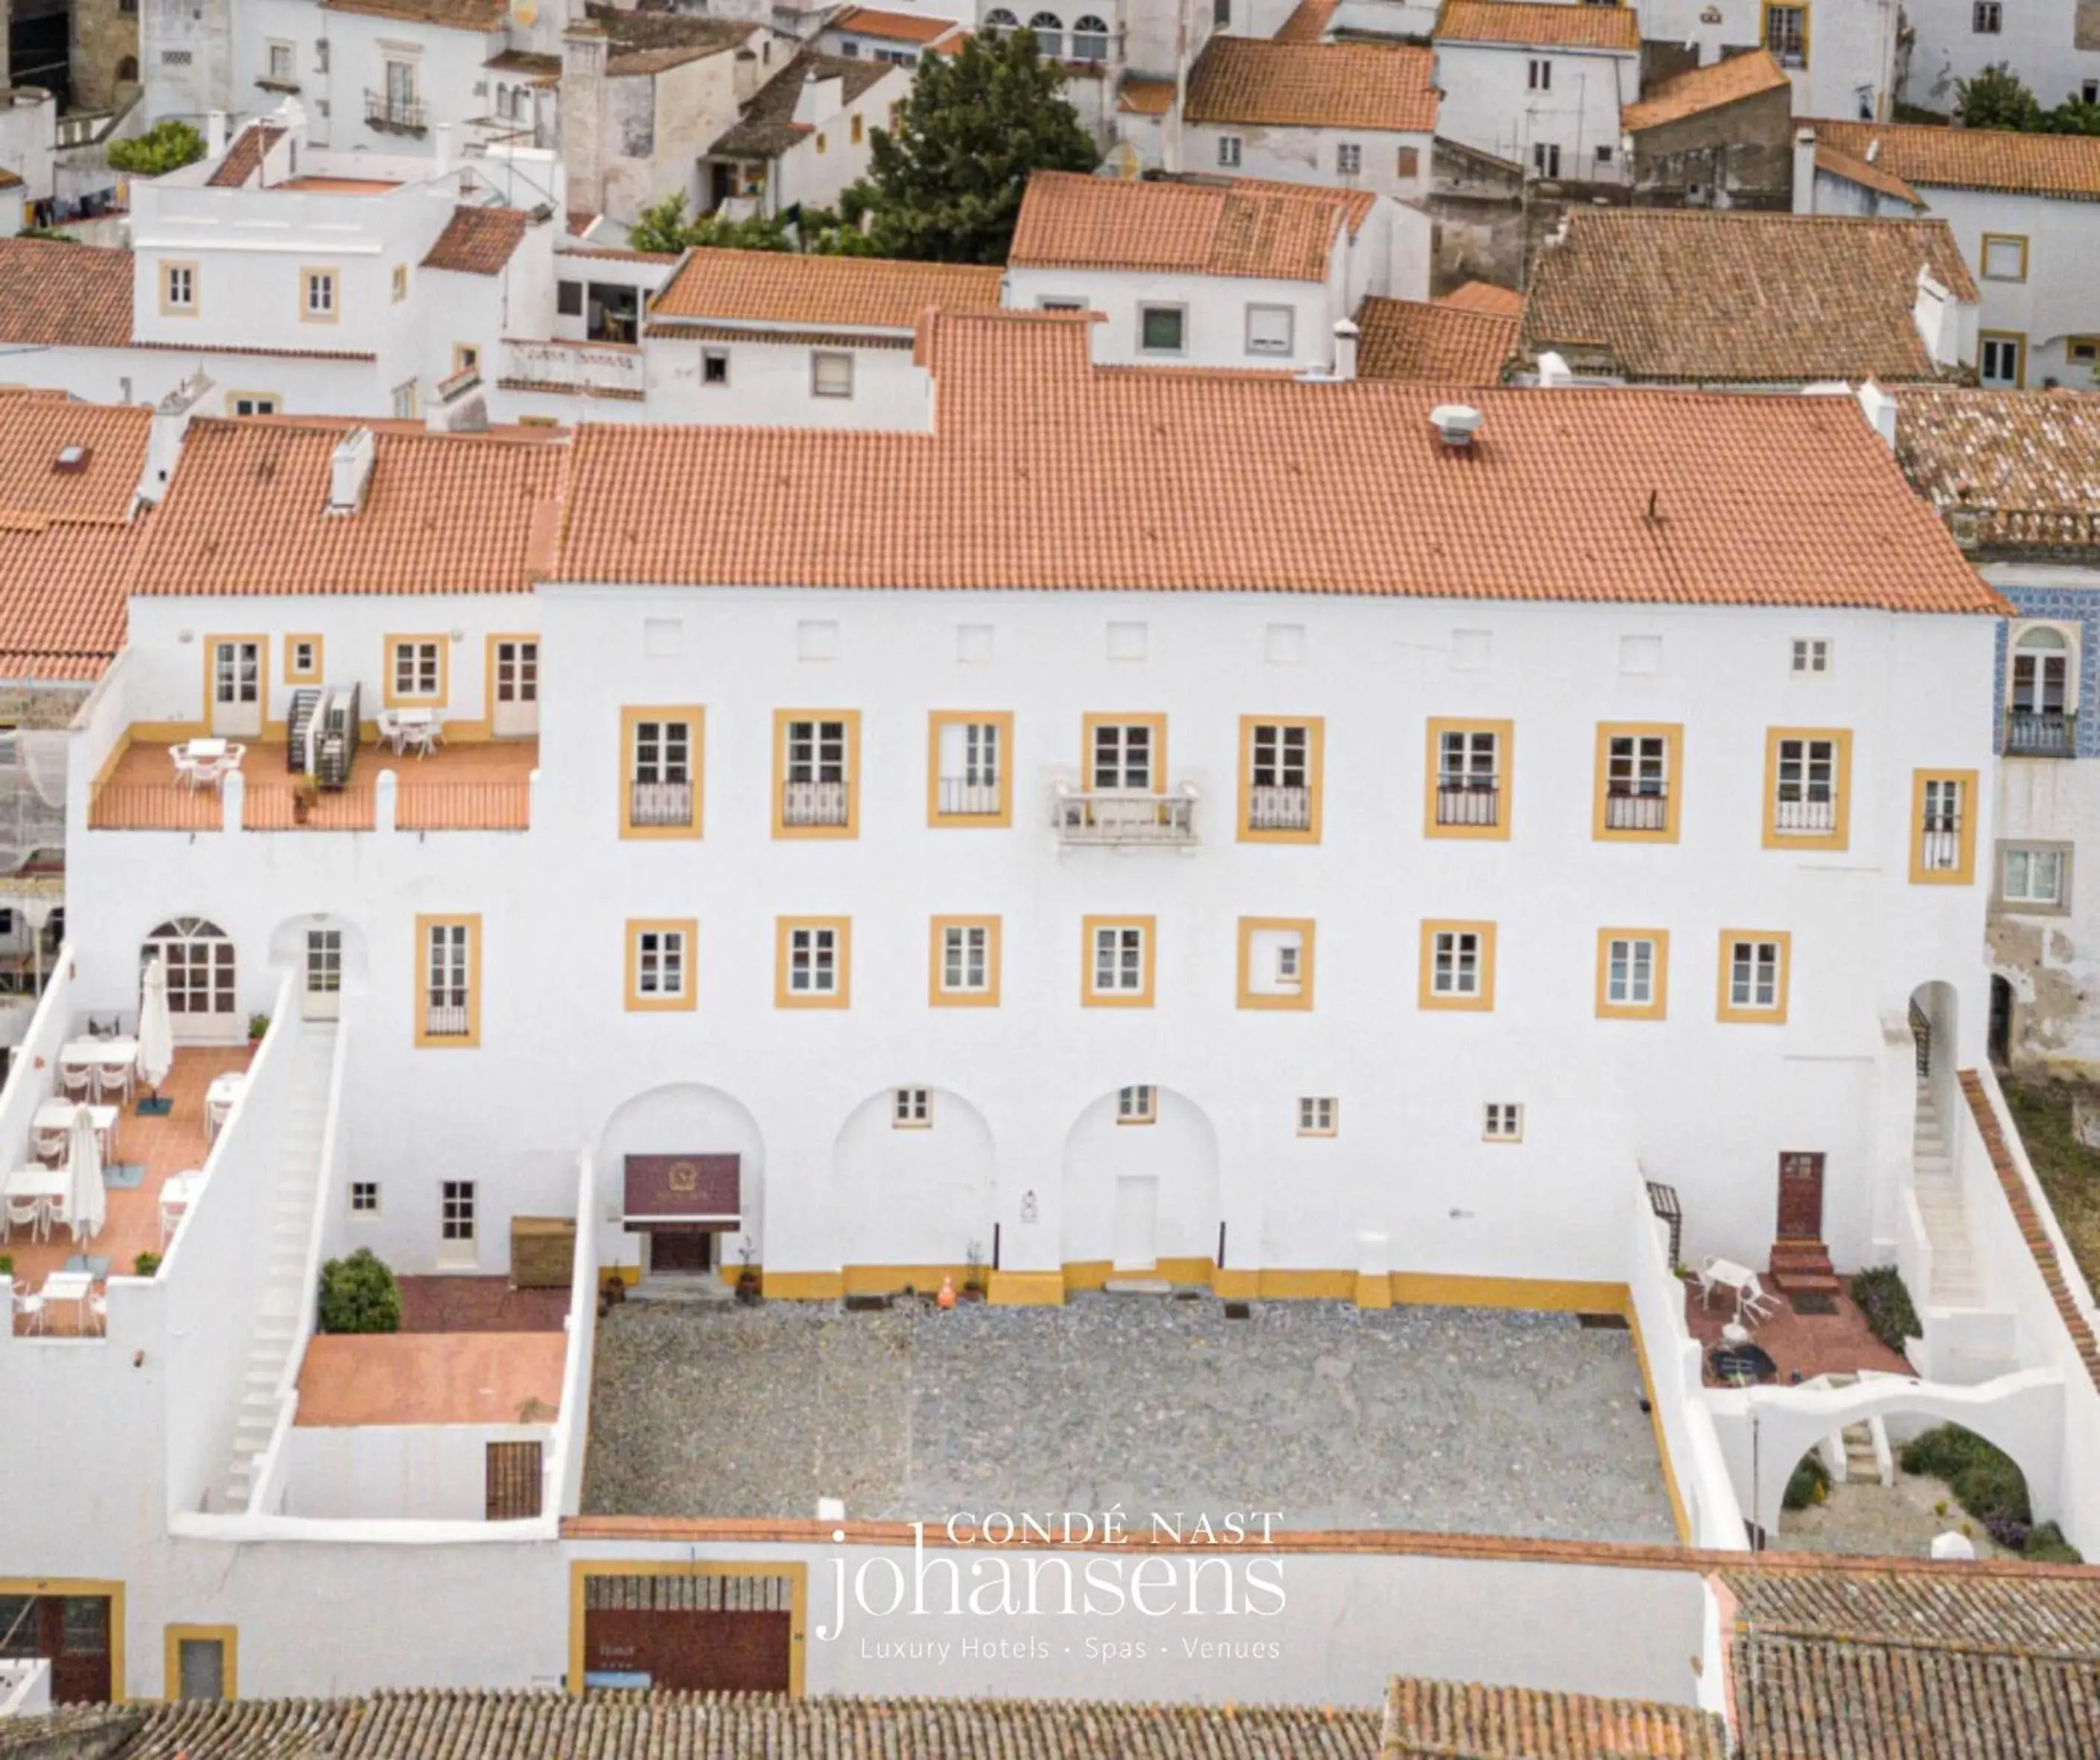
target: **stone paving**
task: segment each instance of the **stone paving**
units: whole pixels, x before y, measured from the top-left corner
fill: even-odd
[[[1630,1334],[1583,1328],[1573,1315],[1421,1306],[1372,1313],[1325,1301],[1256,1303],[1246,1320],[1229,1320],[1217,1301],[1085,1295],[1058,1308],[920,1308],[849,1313],[836,1306],[773,1302],[757,1308],[626,1304],[599,1326],[584,1509],[588,1513],[807,1519],[822,1495],[840,1498],[854,1519],[941,1520],[953,1512],[1179,1511],[1278,1511],[1287,1528],[1370,1527],[1666,1543],[1677,1539]]]

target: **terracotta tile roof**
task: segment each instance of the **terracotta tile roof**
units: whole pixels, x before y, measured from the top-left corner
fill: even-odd
[[[1388,1687],[1381,1753],[1386,1760],[1420,1756],[1452,1757],[1455,1760],[1731,1760],[1727,1727],[1718,1715],[1683,1705],[1449,1681],[1395,1678]]]
[[[1432,35],[1433,42],[1585,49],[1638,53],[1640,42],[1639,15],[1634,7],[1616,5],[1530,3],[1530,0],[1446,0]]]
[[[461,436],[375,431],[375,460],[364,504],[355,514],[326,514],[332,450],[358,423],[272,424],[208,419],[192,421],[165,501],[153,517],[132,589],[139,594],[442,593],[526,592],[552,553],[566,448],[558,439],[536,444]]]
[[[127,346],[132,334],[134,258],[129,250],[41,239],[10,237],[0,240],[0,344],[118,348]]]
[[[260,170],[267,152],[287,133],[285,128],[258,123],[245,127],[233,139],[223,159],[205,180],[208,187],[239,187],[246,185]]]
[[[1213,36],[1197,61],[1189,77],[1185,114],[1191,123],[1227,123],[1256,126],[1347,127],[1421,133],[1434,132],[1438,102],[1432,80],[1433,55],[1427,48],[1371,43],[1307,43]]]
[[[1298,5],[1274,33],[1273,42],[1304,44],[1320,42],[1337,8],[1339,0],[1299,0]]]
[[[1126,75],[1118,90],[1118,108],[1122,113],[1150,116],[1163,116],[1171,110],[1175,92],[1175,82]]]
[[[0,678],[62,680],[97,677],[123,642],[127,578],[143,527],[131,517],[136,488],[144,466],[152,412],[143,407],[91,405],[50,395],[0,393]],[[86,456],[77,469],[59,468],[60,454],[67,448],[80,448]]]
[[[671,264],[678,262],[680,254],[649,252],[621,247],[566,245],[558,250],[557,262],[569,258],[627,261],[636,262]]]
[[[1513,316],[1522,315],[1525,298],[1521,293],[1492,284],[1477,280],[1468,281],[1435,302],[1458,309]]]
[[[1802,124],[1814,128],[1820,141],[1863,160],[1877,146],[1873,162],[1910,184],[2038,194],[2080,200],[2100,200],[2100,137],[1859,122],[1818,119]]]
[[[1789,383],[1832,379],[1930,380],[1939,376],[1913,320],[1918,271],[1926,268],[1963,301],[1976,300],[1975,287],[1946,223],[1699,210],[1574,209],[1563,240],[1538,255],[1523,319],[1522,352],[1560,351],[1575,368],[1655,383]]]
[[[938,426],[933,434],[608,425],[580,430],[571,467],[566,543],[555,578],[582,581],[878,588],[1242,590],[1639,602],[1818,604],[1997,614],[2003,602],[1974,572],[1850,399],[1604,389],[1453,392],[1485,412],[1480,441],[1466,450],[1444,447],[1427,424],[1436,387],[1091,368],[1088,319],[1003,312],[941,318],[922,344],[936,378]],[[748,518],[718,517],[721,483],[765,484]],[[1768,486],[1783,460],[1790,492],[1776,505]]]
[[[2100,480],[2093,465],[2100,457],[2100,397],[2071,391],[2032,392],[1934,387],[1906,390],[1898,397],[1897,455],[1915,487],[1944,515],[1965,509],[1975,517],[1975,542],[1985,549],[2100,548]]]
[[[1365,378],[1412,380],[1449,384],[1498,384],[1516,341],[1520,321],[1516,315],[1479,312],[1431,302],[1367,297],[1354,316],[1361,332],[1357,372]]]
[[[400,20],[456,29],[488,33],[502,30],[508,17],[506,0],[321,0],[323,9]]]
[[[952,1760],[958,1756],[999,1756],[1001,1760],[1078,1760],[1078,1757],[1143,1756],[1145,1760],[1371,1760],[1379,1734],[1380,1716],[1373,1710],[982,1699],[932,1700],[620,1692],[573,1697],[547,1691],[382,1692],[364,1700],[144,1702],[123,1709],[139,1725],[123,1760],[280,1760],[289,1754],[384,1755],[386,1760],[514,1760],[514,1756],[594,1756],[598,1760],[645,1760],[654,1755],[760,1756],[773,1760],[843,1760],[844,1756],[884,1756],[885,1760]]]
[[[950,265],[889,259],[704,248],[690,251],[668,281],[648,304],[649,320],[738,320],[783,325],[865,327],[910,330],[928,307],[951,311],[996,309],[1004,270],[997,266]]]
[[[1265,183],[1123,182],[1070,173],[1038,172],[1030,176],[1008,255],[1012,267],[1150,271],[1315,281],[1326,279],[1335,240],[1343,221],[1359,225],[1350,192]]]
[[[1720,108],[1790,85],[1789,76],[1767,50],[1758,49],[1666,78],[1649,87],[1637,103],[1622,110],[1622,126],[1626,132],[1637,132]]]
[[[849,106],[872,86],[898,70],[890,64],[865,59],[834,56],[806,50],[800,51],[745,104],[737,122],[705,149],[708,154],[729,157],[767,158],[777,156],[814,130],[792,120],[800,92],[807,78],[839,76],[843,81],[843,102]]]
[[[958,29],[956,20],[857,7],[833,22],[830,28],[842,33],[911,43],[929,43]]]
[[[523,210],[460,205],[420,264],[421,267],[492,276],[502,272],[524,235],[530,218]]]
[[[1736,1603],[1729,1647],[1737,1731],[1747,1756],[1769,1760],[2087,1760],[2100,1750],[2100,1580],[1975,1581],[1965,1573],[1912,1571],[1876,1577],[1725,1573],[1722,1581]]]
[[[1841,178],[1904,201],[1921,210],[1926,206],[1925,200],[1912,187],[1877,165],[1842,151],[1819,139],[1815,148],[1814,163],[1816,171]]]
[[[532,76],[536,78],[558,79],[562,69],[560,55],[505,49],[483,63],[485,70]]]

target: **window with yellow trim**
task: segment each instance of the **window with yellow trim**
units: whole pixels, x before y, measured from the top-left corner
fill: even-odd
[[[1593,835],[1597,840],[1634,842],[1673,842],[1678,840],[1681,809],[1682,725],[1647,723],[1604,723],[1598,728]]]
[[[2027,280],[2028,239],[2023,235],[1985,233],[1982,235],[1980,274],[1983,280],[2019,283]]]
[[[1241,719],[1241,841],[1317,843],[1321,838],[1324,723],[1321,718],[1248,716]]]
[[[1425,1009],[1486,1011],[1492,1008],[1493,1001],[1496,924],[1489,922],[1428,920],[1422,924],[1419,1005]]]
[[[386,705],[443,706],[448,695],[448,651],[446,638],[439,635],[390,637]]]
[[[193,262],[163,261],[161,266],[160,286],[160,309],[162,315],[194,316],[198,310],[198,267]]]
[[[1011,712],[934,711],[929,716],[929,823],[936,827],[1004,827],[1012,823],[1011,774],[1013,717]]]
[[[776,1005],[782,1008],[842,1008],[849,1006],[850,987],[850,920],[845,918],[801,919],[779,919],[777,934]]]
[[[1848,843],[1851,734],[1849,730],[1775,727],[1768,731],[1764,838],[1766,846],[1843,850]]]
[[[1921,770],[1914,772],[1911,816],[1910,881],[1920,884],[1968,884],[1974,879],[1975,812],[1978,774],[1974,770],[1937,771]]]
[[[1238,942],[1238,1005],[1243,1009],[1308,1010],[1313,1006],[1315,925],[1312,920],[1246,917],[1239,919]]]
[[[1150,916],[1123,918],[1090,916],[1084,920],[1083,1000],[1088,1007],[1151,1007],[1154,999],[1155,960],[1155,920]]]
[[[1787,1015],[1791,937],[1786,931],[1725,930],[1721,933],[1718,1018],[1723,1021],[1754,1024],[1782,1024]]]
[[[1804,3],[1777,3],[1777,0],[1765,0],[1760,37],[1762,44],[1783,68],[1803,68],[1808,65],[1809,42],[1809,7]]]
[[[702,834],[702,770],[704,711],[699,705],[659,707],[629,707],[622,709],[621,836],[629,838],[694,837]]]
[[[929,1002],[935,1007],[996,1007],[999,995],[1001,920],[998,917],[936,916],[931,921]]]
[[[1598,931],[1598,963],[1595,1012],[1602,1018],[1661,1020],[1666,1012],[1669,935],[1666,930],[1648,929],[1606,929]]]
[[[287,683],[319,683],[322,680],[324,650],[324,638],[319,634],[288,635],[285,639],[284,676]]]
[[[838,838],[858,836],[859,713],[856,711],[776,711],[774,836],[784,838]]]
[[[426,1048],[472,1048],[479,1044],[481,966],[481,919],[478,915],[454,917],[421,915],[417,917],[418,976],[415,1043]]]
[[[338,277],[334,269],[324,267],[307,267],[299,271],[302,292],[300,316],[302,321],[333,323],[339,315]]]
[[[626,1008],[631,1012],[679,1012],[695,1009],[697,995],[695,961],[696,924],[693,919],[630,920],[626,926]]]
[[[1508,720],[1471,720],[1437,717],[1429,721],[1424,835],[1431,837],[1501,839],[1509,836],[1511,787],[1513,757],[1513,724]]]

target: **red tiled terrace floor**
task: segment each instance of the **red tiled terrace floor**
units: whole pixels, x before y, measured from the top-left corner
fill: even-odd
[[[240,770],[245,796],[243,824],[247,830],[370,830],[373,826],[375,779],[382,769],[397,772],[396,824],[404,830],[523,830],[529,823],[528,775],[539,765],[539,742],[531,739],[448,744],[430,756],[397,756],[382,742],[360,745],[346,789],[320,796],[304,827],[293,816],[298,777],[287,769],[287,748],[284,741],[249,740]],[[189,787],[178,781],[167,743],[133,742],[95,792],[90,821],[95,828],[153,830],[217,829],[223,824],[220,796],[211,787]]]
[[[49,1243],[36,1244],[20,1228],[0,1249],[13,1259],[15,1288],[33,1291],[76,1253],[108,1258],[112,1274],[129,1275],[138,1253],[161,1251],[158,1201],[161,1185],[170,1175],[203,1167],[209,1152],[205,1120],[205,1095],[211,1079],[227,1070],[246,1070],[254,1055],[247,1047],[180,1048],[161,1094],[175,1101],[168,1115],[139,1118],[135,1100],[120,1112],[112,1161],[144,1164],[144,1178],[135,1189],[109,1189],[104,1227],[90,1240],[76,1245],[68,1226],[55,1227]],[[80,1330],[76,1303],[59,1301],[45,1309],[44,1331],[68,1336]],[[21,1074],[51,1080],[51,1072],[24,1069]]]
[[[1762,1278],[1768,1295],[1780,1302],[1778,1310],[1751,1328],[1753,1342],[1771,1356],[1777,1366],[1778,1386],[1829,1373],[1850,1373],[1868,1369],[1913,1376],[1916,1371],[1906,1360],[1888,1348],[1868,1329],[1864,1317],[1846,1293],[1833,1297],[1838,1312],[1828,1316],[1800,1314]],[[1717,1287],[1709,1304],[1702,1307],[1696,1283],[1686,1283],[1686,1309],[1688,1327],[1701,1345],[1705,1384],[1722,1385],[1710,1367],[1713,1350],[1721,1343],[1721,1330],[1735,1315],[1730,1292]]]
[[[571,1299],[568,1289],[521,1289],[512,1286],[505,1277],[405,1275],[399,1278],[403,1304],[401,1331],[407,1333],[529,1332],[562,1330]]]

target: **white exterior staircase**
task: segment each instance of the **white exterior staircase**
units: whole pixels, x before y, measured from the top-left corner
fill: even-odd
[[[222,1486],[221,1508],[236,1513],[248,1509],[257,1458],[271,1442],[279,1412],[280,1384],[301,1333],[303,1309],[317,1298],[307,1283],[309,1251],[316,1202],[338,1028],[333,1021],[303,1022],[296,1043],[271,1200],[268,1254],[254,1333],[247,1357],[229,1461]]]
[[[1927,1081],[1921,1077],[1917,1085],[1913,1147],[1913,1180],[1916,1198],[1932,1251],[1931,1289],[1913,1293],[1921,1308],[1979,1309],[1983,1306],[1983,1290],[1975,1265],[1961,1195],[1943,1128]]]

